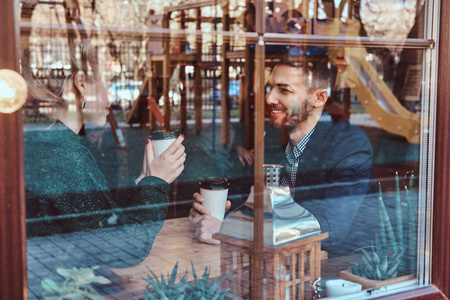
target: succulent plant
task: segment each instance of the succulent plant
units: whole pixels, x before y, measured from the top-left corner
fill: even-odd
[[[166,281],[161,273],[161,280],[159,280],[157,275],[150,269],[148,268],[151,274],[146,277],[142,278],[147,281],[145,300],[161,299],[176,300],[181,300],[185,299],[188,284],[186,284],[187,280],[187,271],[180,280],[180,283],[176,284],[176,280],[178,269],[178,261],[174,267],[172,271],[171,275],[168,281]],[[149,289],[151,285],[154,289]]]
[[[369,252],[361,248],[362,256],[359,262],[351,262],[352,273],[367,279],[380,280],[391,279],[406,273],[414,273],[416,265],[417,218],[416,213],[416,207],[413,182],[415,177],[412,173],[409,178],[409,189],[405,187],[406,192],[407,210],[407,227],[404,231],[403,224],[403,218],[402,214],[400,189],[398,173],[396,171],[395,182],[395,207],[396,231],[393,227],[385,206],[382,195],[381,184],[379,184],[379,206],[380,228],[380,239],[376,236],[375,244],[371,244]],[[406,233],[407,241],[404,238]]]
[[[112,281],[102,276],[96,276],[93,271],[99,267],[95,266],[91,268],[75,268],[69,269],[57,268],[57,272],[65,278],[64,282],[60,286],[50,279],[45,279],[41,281],[41,285],[44,289],[43,298],[47,300],[79,299],[87,299],[98,300],[105,299],[90,285],[94,283],[101,284],[108,284]]]
[[[197,277],[193,264],[191,262],[194,281],[194,285],[188,287],[188,291],[189,299],[199,299],[204,300],[202,299],[220,300],[225,299],[225,295],[227,294],[228,290],[220,291],[219,286],[220,282],[230,275],[231,273],[221,277],[217,280],[212,280],[210,284],[210,273],[207,266],[205,269],[203,275],[201,279]]]
[[[409,188],[405,187],[406,193],[406,197],[408,210],[407,217],[407,233],[408,239],[406,247],[406,256],[408,261],[407,264],[407,268],[410,273],[415,273],[416,271],[417,237],[417,211],[416,213],[417,205],[417,197],[416,192],[414,189],[414,174],[411,174],[409,181]]]
[[[191,262],[194,280],[193,285],[188,281],[188,275],[187,270],[181,278],[177,284],[176,279],[178,270],[178,263],[177,261],[167,282],[161,273],[160,281],[158,277],[152,270],[149,269],[151,275],[142,278],[147,281],[145,300],[162,299],[172,300],[209,299],[219,300],[224,299],[228,290],[221,291],[219,287],[220,282],[225,279],[228,275],[221,277],[217,280],[210,280],[210,273],[207,266],[205,269],[202,278],[198,278],[193,264]]]
[[[371,249],[370,253],[361,248],[362,256],[358,263],[352,262],[351,269],[353,274],[367,279],[376,280],[383,280],[395,278],[398,274],[398,268],[403,259],[404,250],[402,249],[398,250],[398,252],[393,252],[389,247],[385,247],[380,244],[377,236],[376,240],[376,244],[371,246]]]

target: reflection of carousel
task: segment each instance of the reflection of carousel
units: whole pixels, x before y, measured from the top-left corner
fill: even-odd
[[[311,299],[314,291],[314,282],[320,280],[321,268],[321,240],[328,238],[328,233],[321,233],[320,226],[316,218],[308,211],[293,201],[290,195],[289,187],[279,185],[279,173],[282,166],[278,165],[264,165],[266,186],[264,190],[264,246],[263,251],[265,294],[268,299]],[[221,231],[213,237],[221,241],[221,276],[231,273],[225,280],[225,287],[230,289],[230,293],[237,297],[247,299],[251,299],[251,266],[253,259],[253,228],[254,212],[252,202],[254,193],[251,193],[247,203],[239,210],[231,214],[225,219]]]

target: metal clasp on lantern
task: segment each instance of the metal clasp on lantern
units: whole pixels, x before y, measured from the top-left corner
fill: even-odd
[[[284,266],[282,265],[278,265],[277,268],[277,279],[280,280],[284,279]]]
[[[264,171],[265,183],[265,187],[279,187],[281,182],[281,171],[283,167],[282,165],[276,164],[265,164],[263,165]]]
[[[319,277],[313,284],[313,290],[314,292],[313,299],[316,299],[321,298],[321,294],[322,290],[321,285],[321,277]]]

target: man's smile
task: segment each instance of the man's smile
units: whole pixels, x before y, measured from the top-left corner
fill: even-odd
[[[288,113],[288,110],[284,107],[271,107],[270,110],[271,113],[273,114]]]

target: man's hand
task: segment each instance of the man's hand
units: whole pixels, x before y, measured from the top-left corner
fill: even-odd
[[[190,211],[189,220],[194,226],[194,236],[198,241],[211,244],[220,244],[219,241],[212,238],[212,234],[219,232],[222,222],[216,218],[211,215],[210,211],[205,208],[202,204],[205,201],[202,195],[195,192],[193,196],[195,200]],[[231,206],[231,202],[227,199],[225,210],[227,211]]]
[[[238,156],[239,159],[242,165],[245,166],[245,161],[250,166],[253,164],[254,160],[254,149],[250,150],[248,150],[245,148],[241,146],[237,145],[236,148]]]
[[[199,193],[194,193],[193,196],[195,200],[190,211],[189,219],[204,215],[211,215],[210,211],[205,208],[202,204],[204,200],[203,196]],[[231,206],[231,202],[227,199],[225,210],[226,212]]]
[[[220,231],[220,229],[222,222],[216,218],[210,215],[203,215],[193,218],[189,217],[189,219],[195,228],[193,235],[198,241],[210,244],[220,245],[220,241],[212,238],[212,235]]]

